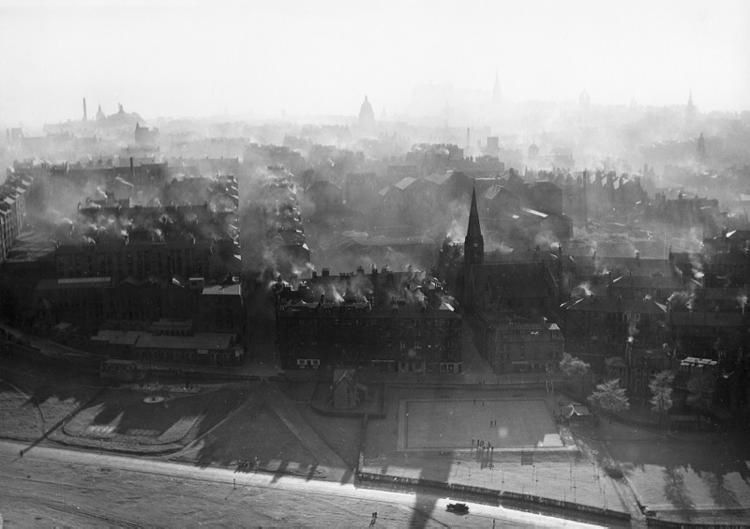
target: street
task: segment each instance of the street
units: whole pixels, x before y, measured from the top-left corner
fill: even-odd
[[[158,461],[39,446],[18,457],[23,444],[0,440],[0,512],[7,527],[216,527],[368,527],[377,511],[376,527],[492,527],[494,519],[497,527],[597,527],[592,525],[562,520],[546,516],[478,504],[470,504],[470,515],[461,516],[446,512],[447,499],[421,492],[417,495],[357,488],[352,485],[311,480],[283,475],[239,473],[224,469],[199,467]]]

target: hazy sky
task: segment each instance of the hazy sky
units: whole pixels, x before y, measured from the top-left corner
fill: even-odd
[[[117,101],[145,116],[202,116],[227,113],[282,114],[356,114],[364,94],[368,94],[378,116],[385,106],[391,116],[405,110],[416,84],[449,82],[456,90],[491,90],[497,69],[505,96],[512,101],[574,99],[585,87],[594,103],[627,103],[660,104],[685,103],[690,88],[701,110],[723,109],[730,110],[750,109],[750,2],[741,0],[607,1],[562,0],[550,1],[428,1],[278,0],[258,2],[205,1],[58,1],[0,2],[0,123],[31,123],[81,117],[81,96],[87,96],[90,117],[100,102],[106,113],[115,112]]]

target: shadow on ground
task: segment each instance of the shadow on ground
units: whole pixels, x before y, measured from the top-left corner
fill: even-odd
[[[144,444],[157,444],[182,441],[186,436],[193,438],[202,435],[233,411],[246,398],[248,390],[229,387],[192,394],[179,394],[133,389],[107,390],[76,416],[71,423],[71,428],[66,428],[66,433],[75,433],[86,436],[91,431],[95,437],[102,427],[107,440],[117,441],[120,436],[126,436]],[[156,397],[154,402],[146,402],[147,397]]]
[[[708,505],[727,509],[750,508],[750,468],[747,463],[750,459],[750,451],[747,434],[739,432],[725,433],[682,433],[670,438],[658,431],[650,431],[628,426],[603,422],[597,431],[588,434],[606,436],[608,450],[635,488],[641,502],[646,505],[659,505],[665,501],[675,509],[681,511],[687,519]]]
[[[251,395],[231,417],[182,452],[181,458],[192,461],[200,467],[217,466],[233,468],[239,473],[260,471],[274,474],[274,482],[287,473],[308,479],[324,479],[350,483],[354,477],[353,468],[337,456],[338,464],[332,464],[329,457],[328,463],[324,464],[325,456],[320,454],[336,451],[319,434],[320,425],[312,427],[315,417],[309,420],[300,415],[286,413],[284,406],[296,407],[290,400],[280,407],[278,402],[270,403],[269,399],[285,398],[262,383],[260,390]]]

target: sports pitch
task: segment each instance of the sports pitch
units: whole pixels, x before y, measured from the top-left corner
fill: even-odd
[[[458,450],[471,450],[473,441],[483,441],[498,449],[529,449],[541,446],[547,435],[557,434],[558,430],[544,400],[493,399],[470,399],[458,400],[436,399],[415,400],[402,400],[399,404],[398,449],[403,451]]]

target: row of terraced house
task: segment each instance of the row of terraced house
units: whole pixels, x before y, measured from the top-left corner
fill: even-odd
[[[31,177],[16,175],[13,171],[9,171],[6,180],[0,187],[0,263],[4,262],[7,257],[11,247],[23,229],[26,213],[26,197],[32,183]]]

